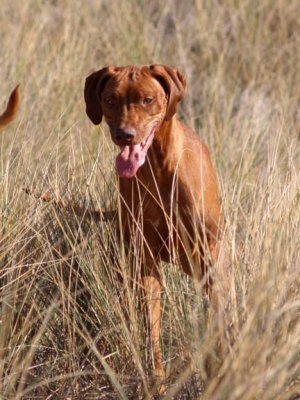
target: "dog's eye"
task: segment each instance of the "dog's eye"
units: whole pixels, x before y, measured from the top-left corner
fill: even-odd
[[[105,101],[107,105],[112,106],[116,104],[116,103],[115,99],[111,98],[106,98]]]
[[[153,102],[153,98],[149,97],[145,97],[143,100],[143,104],[148,105],[152,103]]]

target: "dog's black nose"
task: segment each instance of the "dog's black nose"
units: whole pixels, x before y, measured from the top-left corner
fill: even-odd
[[[122,141],[126,141],[129,142],[133,140],[134,136],[135,136],[133,131],[130,129],[117,128],[116,131],[115,137],[118,142]]]

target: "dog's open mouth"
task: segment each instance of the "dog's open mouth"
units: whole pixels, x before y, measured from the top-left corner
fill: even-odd
[[[116,170],[118,175],[123,178],[131,178],[135,176],[139,168],[144,164],[146,157],[147,152],[154,138],[155,128],[153,128],[150,133],[143,142],[139,143],[140,144],[132,145],[120,146],[121,152],[117,155],[116,162]]]

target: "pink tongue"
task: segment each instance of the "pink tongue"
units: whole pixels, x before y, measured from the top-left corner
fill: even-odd
[[[121,151],[118,155],[116,159],[116,166],[117,174],[121,177],[125,178],[129,178],[134,177],[138,169],[141,164],[142,157],[141,144],[129,146],[129,145],[123,147]]]

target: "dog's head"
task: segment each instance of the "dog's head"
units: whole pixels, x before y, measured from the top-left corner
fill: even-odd
[[[175,69],[161,65],[148,66],[107,67],[93,73],[86,79],[84,94],[86,105],[86,111],[88,116],[95,125],[100,124],[103,116],[109,127],[112,139],[121,149],[116,161],[116,167],[119,177],[134,177],[138,169],[144,162],[148,150],[151,145],[156,132],[163,121],[171,120],[176,112],[178,103],[184,96],[186,85],[185,77]]]

